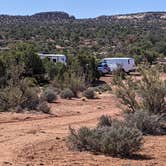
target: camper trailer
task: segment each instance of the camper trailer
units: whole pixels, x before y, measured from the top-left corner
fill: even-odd
[[[107,73],[110,72],[117,70],[120,66],[124,72],[128,73],[134,71],[135,71],[136,68],[134,59],[132,58],[123,58],[119,57],[121,58],[106,58],[102,59],[100,63],[99,62],[99,66],[107,66]],[[98,70],[102,71],[99,67],[98,66]],[[106,73],[104,69],[103,71],[105,72]]]
[[[51,61],[55,62],[55,63],[59,62],[65,64],[66,64],[67,61],[67,57],[65,55],[57,54],[46,54],[41,53],[37,54],[39,55],[41,59],[43,59],[47,58]]]

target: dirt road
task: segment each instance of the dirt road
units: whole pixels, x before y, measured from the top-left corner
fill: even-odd
[[[84,101],[81,101],[81,99],[67,100],[58,99],[57,103],[51,104],[52,110],[52,115],[35,114],[26,114],[4,113],[0,113],[0,166],[6,166],[10,165],[17,166],[37,166],[41,165],[50,166],[113,166],[129,164],[137,166],[145,165],[150,166],[156,165],[160,166],[164,166],[166,163],[166,137],[145,137],[145,145],[143,149],[140,153],[141,156],[137,157],[134,159],[126,159],[113,158],[108,156],[100,155],[95,155],[85,152],[73,152],[69,150],[66,145],[66,138],[68,134],[68,128],[70,124],[73,128],[78,128],[84,126],[94,127],[96,124],[99,117],[104,114],[108,114],[114,117],[120,117],[121,111],[118,107],[119,104],[117,98],[112,94],[107,93],[100,96],[100,99]]]

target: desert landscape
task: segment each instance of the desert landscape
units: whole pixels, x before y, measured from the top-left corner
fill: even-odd
[[[140,0],[133,0],[118,1],[112,0],[80,1],[60,0],[39,1],[30,0],[26,1],[14,0],[10,2],[6,1],[1,1],[0,12],[0,166],[166,166],[166,1],[162,0],[155,1],[147,0],[140,4]]]
[[[138,155],[130,159],[117,158],[101,155],[97,155],[87,152],[70,151],[67,146],[67,137],[69,133],[69,125],[76,129],[83,126],[94,127],[101,115],[110,115],[114,118],[121,118],[122,111],[119,107],[120,103],[114,94],[111,92],[105,93],[99,95],[99,99],[96,99],[83,101],[79,98],[70,100],[59,99],[54,103],[50,104],[52,112],[51,115],[37,113],[33,114],[29,113],[0,113],[0,120],[0,165],[5,166],[13,165],[16,166],[38,166],[42,165],[49,166],[113,166],[152,166],[158,165],[159,166],[164,166],[166,162],[166,136],[145,136],[145,143],[143,148]],[[110,83],[112,78],[110,77],[103,77],[102,80]],[[162,78],[166,78],[166,76],[162,74]]]

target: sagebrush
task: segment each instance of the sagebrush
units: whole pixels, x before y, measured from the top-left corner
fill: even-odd
[[[130,127],[121,121],[113,120],[115,121],[104,123],[99,123],[98,127],[94,129],[86,128],[88,127],[83,127],[81,128],[77,131],[71,128],[70,129],[70,134],[68,138],[69,143],[69,147],[72,149],[82,151],[89,151],[97,153],[102,153],[108,155],[122,157],[120,156],[126,157],[130,156],[134,154],[140,150],[143,144],[143,139],[142,134],[137,128],[131,127]],[[104,120],[102,119],[106,117],[102,117],[101,119],[102,121]],[[106,125],[109,124],[109,127]]]
[[[125,107],[127,106],[126,110],[129,112],[134,112],[139,109],[142,110],[148,111],[149,113],[160,114],[165,114],[166,112],[166,99],[165,101],[166,95],[166,81],[160,79],[160,75],[156,68],[151,67],[153,68],[147,69],[142,67],[140,73],[141,71],[142,78],[139,80],[135,80],[131,78],[129,78],[125,81],[120,81],[116,89],[116,93],[118,98],[120,98],[121,103],[125,105]]]

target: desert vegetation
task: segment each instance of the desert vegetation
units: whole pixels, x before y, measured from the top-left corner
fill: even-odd
[[[52,53],[56,52],[57,53],[69,54],[75,56],[84,54],[85,55],[97,56],[99,58],[109,56],[126,56],[133,57],[136,61],[136,63],[140,63],[143,61],[147,61],[152,64],[156,59],[160,57],[162,58],[166,56],[165,50],[166,44],[165,46],[166,37],[165,28],[166,26],[164,18],[165,14],[164,12],[158,13],[143,13],[132,15],[133,19],[128,19],[128,14],[125,19],[121,19],[117,16],[104,16],[96,18],[90,19],[82,19],[82,20],[71,17],[66,13],[51,12],[49,13],[41,13],[33,15],[28,17],[24,16],[0,16],[1,20],[0,26],[1,30],[0,35],[0,44],[1,52],[13,48],[13,46],[21,41],[28,43],[32,43],[38,52]],[[135,18],[140,16],[144,16],[141,18]]]
[[[130,76],[126,76],[124,80],[123,76],[118,72],[114,73],[114,84],[116,82],[115,92],[121,103],[124,107],[123,119],[119,120],[113,119],[109,116],[104,115],[100,118],[97,127],[92,129],[85,127],[80,128],[78,131],[70,127],[70,134],[68,139],[69,143],[69,148],[76,150],[83,151],[89,151],[97,153],[102,153],[108,155],[122,157],[130,157],[134,154],[140,150],[143,144],[143,135],[166,135],[166,121],[165,117],[166,113],[166,103],[165,99],[166,95],[166,86],[165,81],[160,79],[159,74],[156,67],[152,67],[148,68],[142,67],[140,71],[142,77],[140,80],[136,80]],[[91,94],[88,90],[88,95],[91,96]]]
[[[88,151],[97,154],[103,154],[109,156],[131,159],[137,155],[141,158],[140,152],[144,146],[145,141],[147,136],[162,136],[166,134],[166,81],[160,78],[160,74],[165,72],[166,69],[165,64],[160,64],[157,59],[163,59],[166,55],[165,49],[166,45],[165,20],[164,22],[161,16],[166,13],[146,13],[142,19],[119,19],[119,16],[105,17],[105,16],[92,19],[78,20],[66,13],[41,13],[31,16],[22,17],[0,16],[0,54],[0,114],[13,112],[22,113],[26,112],[31,113],[41,113],[48,118],[48,124],[45,125],[46,118],[42,124],[44,130],[50,125],[49,131],[53,133],[56,127],[65,128],[55,134],[62,133],[63,139],[55,136],[55,141],[60,140],[62,144],[66,138],[68,132],[67,127],[70,124],[80,124],[78,131],[71,126],[69,128],[70,133],[67,139],[67,144],[69,149],[68,153],[75,151]],[[111,81],[105,82],[100,80],[100,74],[97,70],[97,65],[100,59],[107,56],[110,57],[119,57],[128,56],[134,58],[138,67],[137,71],[140,75],[139,78],[124,72],[121,68],[113,72],[111,77]],[[37,52],[52,53],[61,53],[67,55],[67,64],[57,63],[52,62],[48,59],[40,59]],[[106,115],[101,116],[101,113],[112,111],[112,106],[116,101],[120,102],[120,107],[123,111],[119,118]],[[96,126],[90,127],[81,127],[89,122],[93,123],[100,115]],[[37,129],[27,132],[33,135],[39,127],[37,121]],[[41,131],[42,134],[48,133],[49,139],[54,137],[47,132]],[[49,119],[57,116],[60,115],[54,122]],[[104,95],[108,95],[110,100],[104,103],[106,99]],[[70,111],[64,108],[69,105]],[[52,154],[53,145],[49,150]],[[81,109],[84,105],[86,106],[83,111]],[[61,122],[63,117],[66,122]],[[73,110],[75,105],[77,111]],[[29,130],[29,125],[25,131]],[[52,108],[55,113],[52,114]],[[86,105],[90,104],[91,108]],[[94,112],[90,112],[92,108]],[[73,119],[68,117],[73,116]]]
[[[0,89],[0,111],[15,111],[16,108],[20,108],[19,111],[24,109],[33,110],[38,110],[37,108],[45,107],[43,106],[47,104],[41,104],[41,102],[45,102],[50,103],[55,102],[59,93],[62,98],[72,99],[70,98],[78,96],[78,92],[83,92],[88,87],[92,85],[99,77],[97,69],[97,60],[92,56],[88,56],[68,57],[68,64],[66,65],[59,63],[53,63],[47,59],[41,60],[37,54],[36,55],[35,48],[30,44],[21,44],[16,47],[11,51],[9,51],[1,55],[1,66]]]
[[[115,156],[120,157],[128,157],[139,151],[141,148],[143,141],[142,133],[136,128],[130,127],[126,125],[122,122],[113,120],[111,123],[111,125],[107,126],[107,123],[103,122],[99,122],[99,123],[98,127],[94,129],[90,129],[85,127],[80,128],[77,132],[74,129],[70,128],[69,145],[70,148],[75,150],[84,151],[89,151],[97,153],[103,153],[103,154]],[[103,120],[102,117],[101,120]],[[104,124],[103,126],[101,125]]]
[[[89,98],[94,98],[93,91],[89,89],[101,75],[97,71],[97,64],[102,57],[111,56],[127,56],[134,57],[137,64],[144,62],[146,62],[151,65],[156,62],[157,58],[163,58],[165,55],[165,24],[162,19],[162,15],[166,13],[145,13],[145,16],[141,19],[133,21],[129,19],[121,19],[117,16],[103,17],[105,16],[92,19],[80,20],[74,18],[63,12],[49,12],[47,13],[41,13],[30,16],[1,16],[1,21],[0,25],[1,29],[0,36],[0,85],[1,91],[0,100],[2,108],[0,110],[10,110],[22,107],[26,108],[25,103],[29,103],[32,97],[34,102],[28,109],[36,109],[38,104],[45,98],[46,102],[52,102],[56,100],[56,95],[61,93],[62,98],[70,98],[73,97],[72,93],[74,94],[74,97],[78,97],[79,92],[83,92],[83,95]],[[39,52],[52,53],[62,53],[67,55],[67,65],[51,62],[47,59],[42,60],[35,54]],[[140,84],[144,93],[142,97],[146,100],[150,100],[146,95],[148,92],[147,85],[142,85]],[[119,74],[115,73],[114,81],[117,85],[117,79],[126,77],[123,72],[119,71]],[[54,90],[46,92],[44,88],[38,88],[52,85]],[[149,103],[142,103],[146,109],[151,109],[151,107],[157,107]],[[131,101],[131,109],[136,109],[138,103]],[[165,70],[165,66],[159,66],[161,71]],[[161,92],[161,101],[164,92],[159,90],[158,94]],[[30,81],[32,85],[24,85],[28,83],[25,79]],[[164,106],[158,105],[157,110],[152,110],[158,112],[158,109]],[[68,97],[65,94],[69,95],[69,88],[72,92]],[[146,20],[152,20],[150,18],[154,18],[153,22]],[[22,101],[24,97],[29,99],[26,100]],[[23,89],[27,89],[28,92],[24,92]],[[103,90],[98,88],[98,92]],[[132,98],[135,96],[133,91]],[[130,87],[130,94],[131,92],[132,87]],[[121,77],[117,77],[120,73]],[[22,88],[23,85],[27,88]],[[142,88],[145,86],[146,90]],[[124,94],[118,94],[122,96]]]

